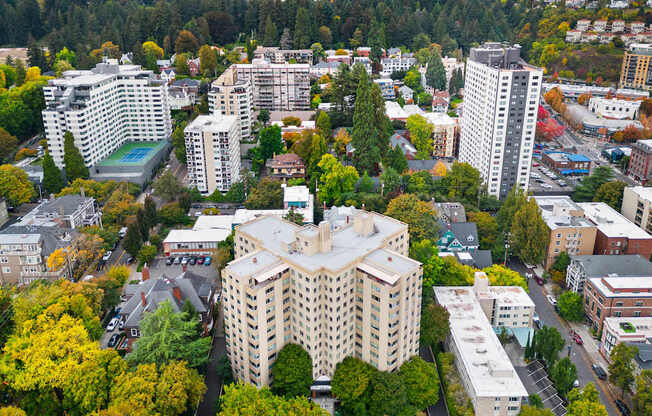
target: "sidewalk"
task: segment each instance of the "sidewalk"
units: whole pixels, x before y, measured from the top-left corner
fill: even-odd
[[[581,336],[583,343],[583,347],[586,352],[594,363],[598,363],[606,370],[608,367],[608,363],[602,355],[599,350],[599,341],[594,339],[588,329],[586,325],[572,322],[567,322],[570,327]]]

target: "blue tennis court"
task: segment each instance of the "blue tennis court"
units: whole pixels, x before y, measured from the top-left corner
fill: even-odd
[[[121,158],[119,162],[135,163],[139,162],[145,158],[152,150],[152,148],[134,148]]]

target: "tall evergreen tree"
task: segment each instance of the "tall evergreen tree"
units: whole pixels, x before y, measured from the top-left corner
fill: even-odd
[[[294,39],[294,47],[297,49],[306,49],[310,47],[311,41],[311,21],[305,8],[300,7],[297,11],[295,22]]]
[[[83,157],[74,143],[74,137],[70,131],[66,131],[64,135],[64,164],[67,180],[72,183],[75,179],[82,178],[88,178],[89,172],[84,162]]]
[[[380,134],[379,127],[374,122],[374,110],[371,98],[371,83],[365,71],[359,82],[357,90],[353,118],[352,145],[355,149],[354,156],[354,164],[358,171],[377,172],[377,165],[381,159],[381,153],[377,142]]]
[[[142,241],[145,242],[149,240],[149,228],[150,230],[149,223],[146,213],[145,213],[144,209],[139,209],[136,213],[136,222],[140,236]]]
[[[277,45],[278,41],[278,30],[276,24],[272,21],[271,16],[268,15],[265,21],[263,44],[265,46],[273,46]]]
[[[383,50],[386,46],[385,28],[383,24],[374,19],[372,21],[370,30],[368,36],[368,43],[371,48],[370,58],[377,69],[379,64],[382,57]]]
[[[45,190],[49,193],[59,193],[65,185],[61,170],[57,167],[53,160],[52,156],[47,151],[43,158],[42,166],[43,170],[43,183]]]
[[[392,123],[386,114],[384,100],[378,84],[371,82],[370,93],[371,105],[373,109],[373,121],[378,131],[377,141],[376,145],[378,146],[380,152],[381,158],[386,157],[390,148],[390,138],[393,133]]]
[[[145,217],[148,224],[150,228],[155,226],[157,223],[157,211],[156,204],[152,197],[148,195],[144,201],[144,207]]]
[[[397,173],[402,174],[408,170],[408,165],[407,160],[399,145],[396,145],[393,150],[390,150],[387,158],[388,166],[394,169]]]
[[[47,63],[42,48],[38,45],[36,43],[32,38],[28,47],[27,55],[28,57],[29,66],[34,67],[38,67],[41,69],[41,73],[47,71]]]
[[[432,55],[429,61],[425,76],[428,85],[436,90],[446,91],[446,74],[440,54],[436,52],[432,54]]]
[[[16,59],[14,65],[16,72],[16,83],[15,81],[16,86],[20,86],[24,83],[26,75],[26,69],[22,60],[20,59]]]
[[[293,42],[292,39],[289,28],[285,27],[280,39],[280,48],[283,49],[292,49]]]
[[[141,235],[139,231],[138,227],[135,223],[131,223],[128,227],[124,242],[124,248],[131,256],[136,257],[141,247]]]

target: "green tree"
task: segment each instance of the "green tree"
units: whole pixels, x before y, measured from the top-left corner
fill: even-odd
[[[207,75],[215,75],[216,69],[217,71],[218,61],[217,52],[208,45],[203,45],[199,50],[200,66],[200,70],[202,74]]]
[[[271,126],[262,129],[259,135],[259,139],[261,151],[261,155],[264,160],[266,160],[272,157],[276,154],[283,153],[284,146],[281,134],[281,128],[278,126]]]
[[[265,22],[263,42],[263,45],[268,47],[277,45],[278,41],[278,30],[276,24],[272,20],[270,15],[267,15]]]
[[[535,333],[535,343],[534,350],[538,358],[543,359],[547,366],[547,368],[551,368],[557,360],[559,354],[565,343],[564,339],[556,328],[545,326],[543,328]]]
[[[65,185],[65,182],[61,170],[56,166],[52,157],[47,150],[44,156],[42,164],[43,172],[43,185],[46,191],[50,193],[59,193]]]
[[[502,205],[498,211],[496,217],[499,229],[504,232],[510,231],[515,213],[526,203],[527,199],[523,190],[517,186],[513,186]]]
[[[143,207],[145,216],[144,217],[147,224],[149,228],[153,227],[158,223],[157,214],[157,210],[156,203],[150,195],[147,195],[144,201]]]
[[[14,136],[9,133],[4,129],[0,126],[0,160],[4,159],[8,160],[10,156],[17,148],[18,143],[18,139]],[[0,88],[2,88],[1,84]]]
[[[413,408],[408,401],[407,386],[403,384],[399,374],[383,372],[376,372],[375,375],[371,380],[371,393],[368,404],[369,415],[374,416],[394,416],[411,414],[415,414],[417,409]]]
[[[433,285],[440,279],[443,274],[444,261],[443,258],[439,257],[437,247],[433,241],[428,239],[424,239],[420,241],[412,241],[409,250],[409,256],[414,259],[422,263],[423,271],[423,279],[422,283],[423,289],[423,293],[430,293]]]
[[[288,221],[292,222],[298,225],[303,225],[304,223],[304,215],[292,209],[284,216],[284,219]]]
[[[141,236],[141,240],[145,242],[149,240],[149,234],[150,226],[145,213],[144,209],[138,208],[136,215],[136,223],[138,226],[139,231]]]
[[[407,160],[399,145],[396,145],[393,150],[388,151],[388,160],[387,165],[395,170],[398,174],[402,174],[408,170],[408,165]]]
[[[423,345],[427,345],[437,350],[439,349],[439,344],[445,340],[446,336],[450,333],[449,318],[450,316],[446,308],[430,300],[424,307],[422,312],[421,321],[420,341]]]
[[[171,170],[166,170],[153,184],[154,194],[159,197],[165,201],[174,201],[184,188],[176,177]]]
[[[640,375],[636,379],[636,392],[632,397],[633,408],[632,410],[634,416],[648,416],[652,414],[652,370],[647,369],[642,371]]]
[[[396,192],[400,189],[401,182],[401,178],[397,171],[391,167],[387,167],[381,175],[380,180],[383,185],[383,190],[384,194],[390,194]]]
[[[527,283],[524,277],[517,272],[508,268],[498,264],[495,264],[482,270],[487,274],[491,286],[520,286],[527,292],[528,290]]]
[[[141,235],[138,229],[137,224],[131,223],[128,227],[124,242],[124,248],[132,257],[136,257],[140,249],[141,245]]]
[[[25,171],[15,166],[8,164],[0,165],[0,197],[4,197],[8,201],[10,205],[17,206],[27,202],[35,196],[36,192]]]
[[[566,397],[568,393],[573,388],[573,384],[577,377],[577,370],[575,366],[568,357],[564,357],[555,363],[550,372],[550,375],[555,387],[562,397]]]
[[[608,416],[608,413],[605,407],[600,401],[598,393],[593,383],[588,383],[583,390],[577,389],[571,390],[568,396],[567,416]]]
[[[359,182],[358,187],[358,192],[363,193],[369,193],[374,191],[375,185],[373,181],[369,176],[367,172],[365,171]]]
[[[570,263],[571,259],[569,255],[565,252],[561,252],[555,259],[555,260],[551,268],[556,271],[566,273],[567,268]]]
[[[297,49],[308,49],[311,43],[311,22],[308,13],[307,9],[303,7],[298,7],[295,20],[294,39],[294,47]]]
[[[599,166],[594,169],[590,176],[584,178],[577,186],[572,196],[573,200],[577,202],[588,202],[593,201],[599,188],[605,183],[611,180],[613,176],[613,172],[611,168],[607,166]]]
[[[308,396],[310,393],[310,387],[313,381],[312,374],[312,360],[309,354],[300,345],[294,344],[287,344],[278,352],[278,357],[272,368],[272,374],[274,379],[272,389],[274,393],[289,398],[300,396]]]
[[[174,311],[169,301],[163,301],[152,313],[146,313],[140,323],[141,337],[136,341],[134,350],[126,358],[131,365],[150,363],[160,366],[175,360],[186,361],[190,367],[199,367],[208,361],[208,355],[211,344],[210,337],[198,338],[193,323],[184,320],[183,313]]]
[[[245,416],[272,415],[305,416],[326,416],[328,413],[315,404],[304,397],[298,397],[289,399],[285,399],[274,395],[268,387],[257,388],[255,385],[238,382],[237,384],[225,385],[224,393],[219,400],[219,409],[218,416],[230,416],[234,415]]]
[[[554,416],[554,413],[549,409],[540,408],[530,405],[523,405],[519,414],[519,416]]]
[[[71,51],[67,48],[65,47],[56,53],[55,59],[55,63],[63,60],[68,62],[69,63],[74,67],[76,64],[76,55],[74,51]]]
[[[308,161],[308,167],[307,172],[310,179],[313,180],[319,176],[319,172],[318,165],[322,157],[328,150],[324,137],[320,134],[313,134],[312,136],[310,157]]]
[[[269,121],[270,119],[270,114],[269,110],[265,109],[261,109],[258,114],[257,119],[260,122],[265,126]]]
[[[467,213],[468,221],[476,223],[479,239],[480,249],[484,250],[488,250],[492,248],[496,242],[498,237],[498,224],[495,217],[487,212],[479,211]]]
[[[411,140],[417,150],[416,158],[421,160],[428,159],[432,156],[434,142],[433,141],[433,125],[428,122],[424,117],[418,114],[412,114],[407,119],[406,126],[410,133]]]
[[[477,205],[478,198],[482,184],[482,178],[478,170],[467,163],[461,163],[455,162],[446,177],[449,187],[448,196],[449,200],[458,200],[468,204]]]
[[[316,127],[322,137],[324,137],[327,141],[332,142],[332,131],[330,119],[327,112],[321,111],[318,116],[316,123]]]
[[[625,182],[619,181],[608,181],[610,182],[603,183],[597,190],[593,199],[594,202],[602,202],[606,203],[614,209],[618,211],[621,210],[624,188],[628,186]]]
[[[446,89],[446,73],[439,53],[435,52],[431,56],[425,75],[427,84],[436,90],[445,91]]]
[[[355,191],[355,186],[359,179],[358,171],[351,166],[344,167],[335,157],[330,154],[324,154],[318,165],[319,169],[323,172],[320,178],[319,195],[319,199],[327,204],[340,203],[343,195],[347,193]]]
[[[149,264],[154,260],[158,251],[157,247],[153,245],[142,245],[138,251],[136,258],[140,262],[144,264],[146,263]]]
[[[523,262],[531,264],[536,264],[541,262],[545,254],[545,249],[548,241],[547,237],[548,233],[548,229],[542,217],[535,200],[531,197],[525,205],[518,209],[514,215],[511,231],[511,239],[513,250]]]
[[[610,354],[611,363],[608,368],[609,374],[609,381],[616,386],[621,389],[621,397],[624,397],[625,391],[629,391],[635,380],[634,375],[634,366],[635,368],[634,357],[638,352],[638,348],[634,345],[628,345],[624,343],[618,343],[612,350]]]
[[[432,205],[426,202],[419,200],[419,198],[412,194],[404,194],[398,196],[390,201],[385,214],[407,224],[411,241],[417,241],[423,239],[431,239],[436,238],[438,230],[437,215]]]
[[[20,86],[24,84],[26,76],[26,69],[22,60],[20,59],[16,59],[14,66],[16,74],[16,86]]]
[[[583,320],[584,316],[583,301],[583,297],[579,294],[571,291],[567,291],[560,296],[558,300],[558,305],[561,316],[568,321],[579,322]]]
[[[370,365],[358,359],[348,356],[336,365],[335,371],[331,383],[332,393],[341,401],[343,406],[348,407],[361,400],[361,396],[366,392],[374,375],[375,371]]]
[[[199,47],[199,42],[195,36],[191,32],[187,30],[181,30],[175,42],[175,50],[177,54],[188,52],[194,54],[198,51]]]
[[[250,190],[245,206],[248,209],[281,209],[283,206],[283,192],[280,181],[269,178],[263,178],[257,185],[256,187]]]
[[[75,146],[73,134],[67,130],[64,135],[64,164],[66,176],[69,182],[73,182],[75,179],[82,178],[86,179],[90,175],[79,149]]]

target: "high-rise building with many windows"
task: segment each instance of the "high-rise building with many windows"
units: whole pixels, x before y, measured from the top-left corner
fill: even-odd
[[[227,192],[233,183],[239,181],[240,177],[240,125],[236,116],[216,115],[200,115],[187,125],[184,131],[189,181],[190,187],[195,187],[203,194],[211,194],[216,190]]]
[[[621,88],[636,88],[652,90],[652,45],[636,43],[630,45],[624,53],[619,84]]]
[[[538,106],[543,73],[541,69],[527,64],[520,58],[520,45],[506,46],[499,43],[486,43],[478,47],[472,48],[467,62],[464,93],[464,105],[461,123],[461,132],[459,158],[461,162],[467,162],[479,170],[486,184],[489,194],[503,199],[515,184],[527,191],[530,166],[532,157]]]
[[[231,65],[218,79],[213,82],[209,91],[208,96],[209,110],[211,114],[219,114],[236,116],[240,124],[241,140],[247,140],[250,138],[254,112],[253,105],[253,89],[250,81],[246,79],[238,79],[236,70],[234,65]]]
[[[48,85],[43,88],[46,108],[42,111],[44,127],[49,151],[58,167],[63,167],[64,132],[69,131],[74,135],[75,144],[82,154],[86,166],[93,166],[108,156],[127,141],[157,141],[168,140],[172,131],[167,89],[166,83],[158,78],[152,71],[144,70],[139,65],[117,65],[101,63],[91,70],[73,70],[64,72],[62,77],[48,81]]]
[[[222,270],[223,301],[227,353],[236,378],[261,386],[271,383],[271,368],[283,346],[289,343],[299,344],[311,355],[313,366],[313,377],[326,376],[332,377],[336,364],[348,356],[357,357],[384,371],[393,371],[412,356],[418,354],[420,329],[422,268],[420,263],[407,257],[409,245],[408,226],[404,223],[376,213],[341,207],[326,211],[321,224],[300,226],[275,216],[264,216],[236,227],[234,242],[235,259]]]

